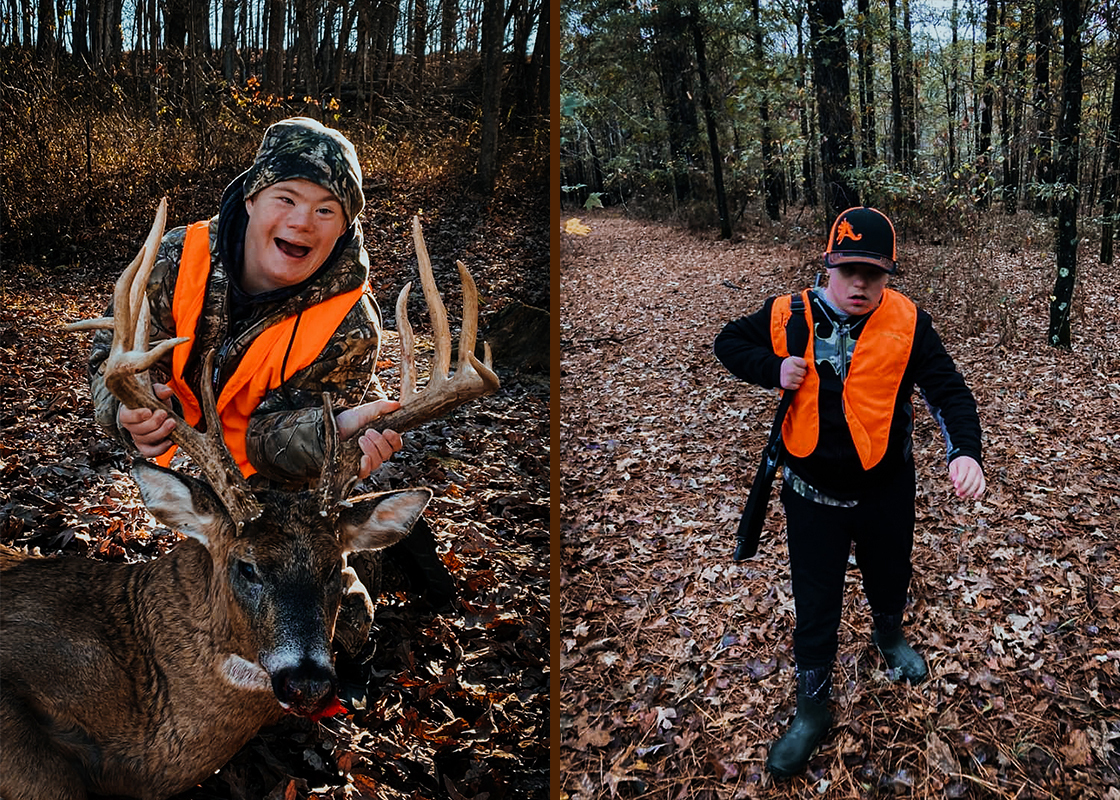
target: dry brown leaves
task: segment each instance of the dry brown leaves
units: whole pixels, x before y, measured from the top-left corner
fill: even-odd
[[[1021,218],[974,232],[972,241],[951,247],[899,243],[911,269],[894,284],[927,308],[981,405],[989,492],[980,502],[957,500],[944,473],[942,441],[928,415],[919,410],[915,446],[919,469],[918,526],[908,633],[929,659],[933,677],[920,687],[891,684],[869,641],[870,617],[855,568],[849,574],[834,706],[836,723],[802,777],[777,785],[762,770],[768,745],[783,729],[793,705],[791,634],[794,618],[778,502],[773,501],[759,557],[737,566],[730,561],[733,531],[777,401],[770,393],[734,380],[712,356],[712,342],[725,321],[756,309],[767,295],[798,289],[813,279],[816,233],[763,227],[753,239],[722,242],[659,225],[595,214],[586,237],[565,236],[562,272],[562,481],[561,780],[564,798],[991,797],[1120,799],[1120,563],[1115,519],[1120,508],[1120,361],[1115,354],[1120,322],[1114,269],[1083,255],[1071,354],[1043,344],[1052,267],[1044,225]]]

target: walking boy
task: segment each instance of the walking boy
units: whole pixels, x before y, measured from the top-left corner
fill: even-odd
[[[823,262],[828,272],[827,287],[802,292],[810,335],[804,358],[787,350],[784,330],[791,313],[790,296],[767,299],[760,311],[727,324],[715,341],[715,355],[737,377],[770,389],[797,390],[781,431],[785,461],[781,498],[787,517],[788,547],[796,613],[794,651],[797,668],[797,713],[788,731],[772,746],[765,767],[778,778],[799,774],[832,721],[828,705],[844,592],[844,577],[852,542],[874,622],[873,639],[893,676],[917,683],[929,674],[924,659],[904,640],[902,622],[910,579],[915,510],[915,471],[912,449],[913,410],[910,399],[917,384],[946,441],[949,477],[959,497],[980,498],[986,486],[981,463],[981,432],[974,398],[934,330],[930,316],[885,284],[897,270],[895,233],[891,221],[877,209],[858,207],[842,212],[832,226]]]

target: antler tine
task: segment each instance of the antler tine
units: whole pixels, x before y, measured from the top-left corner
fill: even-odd
[[[406,284],[399,294],[396,306],[396,315],[401,351],[401,373],[400,408],[378,419],[375,426],[404,433],[423,423],[443,416],[469,401],[491,393],[500,387],[500,382],[492,367],[490,348],[484,344],[484,360],[480,362],[474,354],[478,320],[478,294],[475,282],[462,262],[457,262],[463,289],[463,317],[458,361],[454,375],[450,374],[451,354],[449,325],[445,308],[436,285],[418,217],[413,218],[413,233],[422,284],[433,330],[435,353],[429,382],[422,392],[416,390],[415,340],[407,312],[407,302],[412,284]],[[361,454],[355,437],[338,443],[329,396],[325,396],[325,423],[327,444],[320,484],[325,510],[344,497],[354,483]]]
[[[158,207],[152,227],[138,254],[117,280],[114,291],[113,316],[81,321],[64,326],[69,331],[112,329],[113,337],[105,367],[105,382],[111,393],[126,407],[166,411],[177,422],[169,437],[187,453],[225,505],[238,526],[260,515],[260,508],[240,470],[225,444],[212,390],[207,380],[203,381],[201,401],[208,434],[203,434],[193,428],[154,395],[148,370],[170,350],[190,339],[183,337],[171,338],[150,347],[150,307],[147,295],[147,285],[166,223],[167,201],[163,198]],[[212,352],[207,355],[204,375],[211,375]]]
[[[407,314],[407,298],[412,284],[403,287],[397,303],[397,321],[401,342],[401,408],[382,417],[378,422],[379,427],[402,432],[445,415],[464,403],[493,392],[500,387],[500,382],[492,367],[489,347],[485,347],[485,358],[481,363],[473,353],[477,331],[478,301],[477,287],[469,272],[461,262],[457,262],[463,289],[463,318],[458,361],[454,375],[450,375],[451,349],[447,315],[435,281],[418,217],[413,218],[413,233],[421,279],[432,325],[435,351],[430,378],[423,392],[417,392],[415,386],[415,359],[414,340]]]

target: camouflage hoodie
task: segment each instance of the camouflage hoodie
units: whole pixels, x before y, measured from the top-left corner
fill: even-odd
[[[218,395],[255,338],[266,328],[331,297],[361,286],[368,279],[369,263],[359,223],[354,221],[319,270],[300,285],[255,296],[246,295],[237,285],[247,218],[244,206],[245,173],[227,187],[218,216],[210,220],[211,271],[194,344],[184,376],[198,397],[204,355],[215,349],[214,396]],[[317,479],[323,457],[322,391],[330,391],[337,409],[386,397],[373,371],[378,358],[381,329],[380,314],[372,297],[367,294],[351,310],[314,363],[290,376],[279,388],[267,394],[251,417],[246,440],[249,460],[260,471],[251,480],[278,488],[297,488]],[[152,311],[151,341],[175,337],[172,304],[186,230],[182,226],[165,234],[147,287]],[[111,332],[101,330],[95,337],[88,369],[97,422],[110,434],[132,448],[131,436],[116,423],[119,403],[106,388],[103,373],[111,342]],[[153,382],[165,382],[171,371],[170,354],[152,369]]]

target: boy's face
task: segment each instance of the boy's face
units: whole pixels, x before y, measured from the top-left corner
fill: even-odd
[[[269,185],[244,202],[249,216],[245,239],[242,287],[248,293],[255,294],[297,284],[309,277],[323,264],[346,227],[346,220],[340,203],[329,190],[307,180],[295,179]]]
[[[828,269],[829,279],[825,291],[826,296],[833,305],[849,315],[862,315],[873,311],[880,303],[889,275],[874,265],[861,263],[849,263]]]

